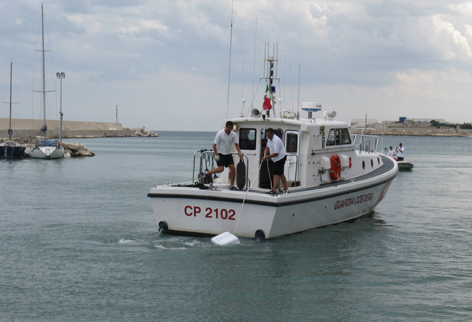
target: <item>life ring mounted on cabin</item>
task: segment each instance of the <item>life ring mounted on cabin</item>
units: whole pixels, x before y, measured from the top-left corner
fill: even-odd
[[[340,178],[341,170],[341,160],[339,156],[340,155],[334,154],[331,158],[330,160],[331,166],[329,173],[330,174],[330,178],[335,181],[339,179]]]

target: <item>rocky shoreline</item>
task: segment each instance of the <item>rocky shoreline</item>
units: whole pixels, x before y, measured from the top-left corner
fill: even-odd
[[[78,138],[89,138],[112,137],[158,137],[158,134],[144,127],[138,128],[126,128],[119,130],[110,129],[103,133],[91,130],[74,130],[74,134],[68,133],[68,130],[63,131],[62,137],[65,139]],[[12,141],[22,144],[27,148],[36,145],[38,141],[42,139],[40,131],[20,130],[14,131],[15,137]],[[63,142],[62,144],[65,150],[64,154],[64,158],[77,157],[86,157],[93,156],[96,154],[88,150],[86,146],[78,142],[71,143],[67,142]],[[0,142],[10,141],[2,132],[4,130],[0,130]],[[58,139],[58,135],[55,133],[47,133],[49,138]]]
[[[128,129],[132,131],[134,133],[130,136],[133,137],[158,137],[158,134],[150,130],[145,128],[145,126],[144,126],[140,128],[131,128],[133,129],[126,128],[124,129]]]
[[[63,146],[65,151],[64,154],[64,158],[75,157],[84,157],[95,156],[95,153],[89,151],[87,147],[80,143],[76,142],[73,143],[63,142]]]
[[[445,137],[472,137],[472,130],[468,129],[463,129],[450,126],[433,126],[429,123],[414,123],[409,120],[405,120],[404,122],[385,122],[377,123],[379,122],[368,123],[366,127],[363,123],[351,123],[350,130],[350,134],[359,133],[359,130],[366,128],[375,130],[378,135],[403,136],[422,136]]]

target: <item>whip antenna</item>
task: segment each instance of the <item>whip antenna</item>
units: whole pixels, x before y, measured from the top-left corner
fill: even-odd
[[[229,61],[229,65],[228,84],[227,105],[227,114],[226,116],[228,119],[229,115],[229,104],[230,86],[230,82],[231,66],[231,62],[232,44],[232,37],[233,19],[233,0],[232,2],[231,19],[230,38],[230,46]]]
[[[255,74],[256,56],[256,51],[257,33],[257,17],[256,19],[255,36],[254,54],[253,72],[253,80],[252,93],[252,97],[254,97],[254,92],[255,78]],[[253,108],[253,104],[251,102],[251,109]]]

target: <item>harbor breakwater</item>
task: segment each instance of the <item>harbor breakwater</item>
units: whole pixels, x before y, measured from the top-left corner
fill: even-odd
[[[158,135],[145,127],[137,128],[124,128],[121,123],[101,122],[71,121],[62,121],[62,138],[87,138],[110,137],[131,137],[135,136],[148,137],[157,137]],[[43,136],[44,132],[40,131],[42,124],[42,120],[28,119],[12,119],[12,127],[15,138],[25,140],[34,138],[38,136]],[[48,128],[45,135],[50,138],[58,138],[60,131],[60,120],[47,120]],[[0,138],[8,138],[9,118],[0,118]]]
[[[351,125],[350,129],[350,133],[352,134],[356,133],[356,130],[366,128],[364,127],[375,129],[378,135],[403,136],[430,136],[453,137],[472,137],[472,130],[464,129],[457,129],[453,127],[443,126],[445,127],[421,126],[408,126],[402,123],[398,124],[389,124],[376,123],[372,124],[368,124],[366,127],[364,124],[357,124]]]

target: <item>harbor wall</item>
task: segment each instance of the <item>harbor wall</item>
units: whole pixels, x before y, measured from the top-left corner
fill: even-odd
[[[472,136],[472,130],[458,129],[451,127],[444,126],[439,128],[431,126],[407,126],[403,124],[392,124],[375,123],[373,124],[368,124],[366,128],[372,128],[376,130],[378,134],[382,135],[405,136]],[[364,124],[354,124],[356,125],[351,125],[350,130],[351,133],[355,133],[356,129],[361,129],[365,127]]]
[[[70,121],[63,121],[63,127],[62,134],[63,138],[82,138],[105,137],[126,137],[133,136],[135,129],[123,128],[122,123],[100,122]],[[42,126],[42,121],[33,119],[12,119],[12,124],[13,134],[15,138],[24,139],[33,138],[37,136],[41,136],[44,134],[39,130]],[[47,120],[48,129],[45,135],[51,138],[58,138],[59,134],[60,120]],[[8,138],[9,118],[0,118],[0,138]]]

